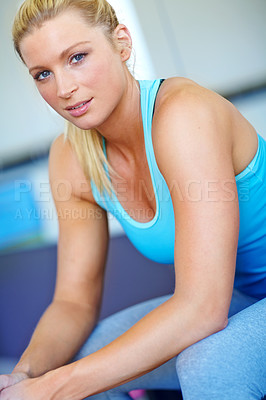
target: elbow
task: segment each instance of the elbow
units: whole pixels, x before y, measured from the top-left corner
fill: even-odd
[[[213,298],[209,305],[207,309],[210,318],[213,322],[213,329],[216,329],[217,332],[222,330],[226,328],[228,324],[228,321],[229,303],[227,298],[223,296],[218,296],[218,298]]]
[[[228,317],[226,316],[224,316],[218,319],[213,320],[213,324],[212,328],[214,331],[214,333],[221,331],[227,327],[228,323]]]
[[[197,322],[201,328],[205,331],[205,335],[206,337],[213,334],[218,332],[221,331],[227,327],[228,323],[228,313],[223,309],[221,309],[218,305],[217,307],[213,307],[212,310],[203,311],[199,320],[197,317]]]
[[[211,315],[206,315],[203,317],[199,317],[199,315],[197,315],[194,320],[194,324],[192,336],[192,341],[188,344],[190,345],[204,339],[225,329],[228,323],[228,319],[226,318],[218,318]]]
[[[171,321],[175,320],[174,326],[180,329],[180,309],[184,320],[183,327],[186,333],[185,337],[179,337],[178,346],[180,346],[180,341],[183,342],[182,349],[186,348],[193,344],[226,328],[228,324],[228,311],[225,303],[221,305],[221,301],[217,303],[214,298],[213,301],[207,300],[199,299],[199,297],[193,299],[183,298],[174,295],[171,300],[174,302],[174,309],[177,311],[174,317]],[[179,348],[177,352],[180,352]]]
[[[200,299],[198,298],[188,304],[187,302],[186,312],[187,316],[190,315],[189,319],[193,327],[194,332],[196,341],[201,340],[226,328],[228,324],[228,310],[226,306],[219,301],[217,302],[213,298],[211,302],[210,299]]]

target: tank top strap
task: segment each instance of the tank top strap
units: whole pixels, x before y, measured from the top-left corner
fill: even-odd
[[[157,165],[154,150],[152,138],[152,125],[155,108],[156,99],[160,87],[164,79],[159,79],[152,81],[139,81],[140,86],[141,90],[141,105],[143,124],[145,143],[146,154],[149,167],[150,173],[151,178],[154,189],[156,200],[165,196],[165,193],[164,193],[162,197],[162,190],[166,191],[165,190],[164,179]],[[159,201],[157,201],[157,205],[158,211],[161,205]]]
[[[140,90],[140,95],[142,116],[144,135],[146,154],[149,166],[151,178],[153,185],[155,191],[156,189],[156,178],[154,175],[154,170],[158,170],[157,164],[155,158],[153,147],[152,138],[152,123],[154,112],[156,99],[158,91],[164,79],[157,79],[152,81],[148,80],[139,80]],[[106,192],[101,195],[98,190],[94,182],[91,180],[91,186],[93,195],[96,202],[102,207],[106,210],[113,212],[114,207],[112,203],[115,197],[117,201],[115,194],[113,200]],[[103,136],[103,151],[107,159],[106,142]],[[109,177],[108,170],[106,167],[106,172]],[[159,205],[157,203],[157,208]]]

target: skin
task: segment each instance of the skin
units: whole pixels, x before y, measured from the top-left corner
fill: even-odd
[[[89,183],[86,179],[69,143],[64,144],[62,134],[52,145],[49,165],[51,186],[59,216],[58,270],[56,287],[53,301],[43,316],[35,331],[32,339],[12,375],[0,377],[0,400],[78,400],[114,387],[146,373],[173,357],[192,344],[226,327],[228,310],[232,294],[239,223],[237,192],[234,176],[245,168],[254,156],[257,148],[257,140],[255,130],[229,102],[218,95],[185,78],[172,78],[164,82],[157,97],[152,132],[156,161],[169,187],[178,184],[171,191],[176,221],[175,267],[177,284],[172,298],[150,313],[119,338],[99,351],[77,362],[65,366],[89,335],[98,318],[102,293],[104,270],[108,241],[106,214],[94,201]],[[122,206],[128,211],[141,208],[154,214],[156,210],[144,144],[138,84],[130,74],[125,64],[131,54],[131,37],[125,26],[120,24],[114,32],[115,47],[111,45],[100,29],[87,26],[78,13],[71,11],[58,16],[24,38],[21,44],[22,55],[33,76],[44,71],[46,79],[36,82],[40,94],[59,114],[83,129],[96,127],[106,140],[108,160],[120,177],[111,178]],[[87,113],[80,117],[72,117],[64,108],[88,99],[93,99]],[[70,198],[66,201],[57,184],[67,180],[73,189]],[[87,212],[96,218],[70,218],[72,211]],[[74,46],[62,59],[59,55],[70,46],[85,40],[91,43]],[[80,56],[73,61],[73,54],[89,52],[82,62],[76,63]],[[144,179],[147,192],[136,185],[140,179]],[[126,198],[118,189],[122,180],[127,194]],[[187,189],[190,180],[198,182]]]

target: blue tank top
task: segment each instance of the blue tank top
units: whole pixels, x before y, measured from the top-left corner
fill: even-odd
[[[160,263],[174,264],[175,225],[173,205],[168,187],[157,165],[154,153],[152,139],[152,121],[155,101],[161,80],[139,81],[140,86],[141,106],[146,154],[156,201],[156,212],[154,218],[148,222],[139,222],[135,220],[125,211],[114,193],[110,196],[105,192],[101,195],[92,181],[91,183],[94,200],[103,208],[111,213],[118,219],[131,242],[142,254],[150,259]],[[235,177],[238,191],[240,215],[240,227],[236,266],[235,286],[250,296],[261,298],[266,296],[266,141],[258,134],[258,148],[255,156],[245,170]],[[104,141],[104,151],[106,151]]]

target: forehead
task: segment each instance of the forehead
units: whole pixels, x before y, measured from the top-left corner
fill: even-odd
[[[104,33],[100,28],[91,26],[87,24],[78,11],[67,11],[54,18],[43,23],[40,28],[36,28],[29,34],[24,37],[20,44],[20,49],[25,62],[28,65],[36,62],[40,62],[40,58],[44,60],[46,58],[57,56],[67,48],[81,41],[88,41],[99,44],[104,45]]]

